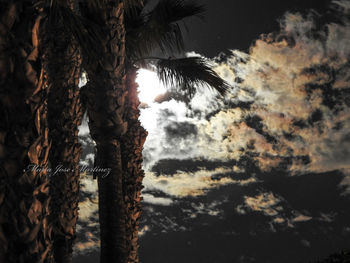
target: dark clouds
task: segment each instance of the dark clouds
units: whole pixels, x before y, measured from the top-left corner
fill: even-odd
[[[198,133],[196,125],[193,124],[188,122],[175,122],[170,124],[164,128],[166,133],[166,136],[168,140],[174,140],[185,139],[192,136],[197,136]]]

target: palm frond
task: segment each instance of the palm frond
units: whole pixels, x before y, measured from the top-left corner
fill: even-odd
[[[172,0],[160,0],[153,10],[146,14],[145,13],[146,23],[145,28],[147,31],[146,33],[151,41],[150,43],[151,45],[156,43],[162,51],[168,50],[172,52],[175,51],[182,51],[184,48],[184,44],[183,37],[179,22],[184,22],[184,19],[191,17],[202,17],[202,15],[205,10],[203,6],[198,4],[194,1]]]
[[[88,0],[83,2],[86,2],[90,7],[95,8],[102,9],[106,6],[104,5],[108,2],[105,0]]]
[[[191,17],[201,17],[204,11],[204,7],[193,1],[173,0],[162,0],[150,11],[145,13],[141,11],[137,15],[127,17],[126,23],[127,35],[126,35],[128,44],[127,47],[130,55],[134,58],[141,57],[149,55],[153,51],[158,48],[164,53],[177,51],[183,51],[184,45],[183,36],[180,23],[184,23],[184,19]]]
[[[63,4],[61,4],[57,1],[52,1],[48,13],[50,26],[54,28],[58,25],[63,25],[59,27],[65,30],[67,34],[75,38],[82,50],[88,57],[92,59],[96,59],[101,56],[102,44],[100,40],[101,39],[100,30],[98,26],[92,22],[82,17]],[[52,31],[54,34],[55,30]]]
[[[135,11],[135,9],[139,8],[144,6],[144,2],[147,2],[143,0],[122,0],[122,1],[124,5],[124,10],[126,14],[133,14]],[[88,6],[90,10],[98,10],[100,11],[105,10],[107,2],[107,0],[79,0],[81,1],[80,4]]]
[[[160,59],[157,64],[157,74],[160,80],[166,85],[173,87],[179,87],[187,96],[192,97],[195,93],[197,85],[203,85],[216,90],[222,95],[223,95],[228,91],[230,87],[228,83],[218,76],[216,72],[212,70],[212,69],[206,60],[200,57],[188,57],[190,58],[171,59],[173,58],[165,59]]]
[[[123,0],[125,13],[133,15],[138,13],[138,9],[143,8],[144,6],[144,2],[146,1],[140,0]]]
[[[107,0],[78,0],[79,2],[78,4],[81,15],[85,18],[100,26],[104,26],[104,21],[103,19],[105,15],[104,13],[106,9]]]
[[[204,6],[199,4],[194,1],[174,0],[160,0],[153,10],[145,15],[149,17],[146,19],[152,23],[157,23],[164,22],[168,24],[171,23],[180,21],[185,18],[195,16],[203,18],[203,13],[205,10]]]

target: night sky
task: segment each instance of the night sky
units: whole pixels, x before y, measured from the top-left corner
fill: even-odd
[[[279,29],[279,20],[285,12],[305,12],[312,9],[321,13],[326,11],[330,0],[291,0],[287,1],[277,0],[245,0],[241,1],[229,0],[222,0],[218,1],[208,0],[201,0],[197,2],[206,6],[206,11],[204,21],[199,19],[190,19],[187,23],[190,31],[186,39],[186,46],[189,51],[195,51],[208,57],[212,57],[229,49],[238,49],[244,51],[248,51],[250,46],[254,40],[258,38],[260,34],[273,32]]]
[[[140,119],[149,134],[143,150],[145,172],[142,208],[143,212],[140,225],[140,263],[309,263],[350,248],[350,47],[350,0],[335,1],[330,6],[328,1],[202,1],[207,7],[205,22],[193,18],[187,24],[191,33],[186,37],[188,56],[201,55],[211,62],[216,72],[233,87],[224,98],[202,86],[189,102],[178,91],[159,85],[155,73],[140,69],[138,81],[142,106]],[[75,262],[98,262],[99,238],[96,182],[88,175],[81,178],[82,195],[78,228],[78,239],[75,249]],[[85,123],[79,132],[84,149],[82,164],[91,166],[94,156],[92,142]],[[150,94],[154,87],[159,93],[145,99],[141,95]]]
[[[329,11],[331,0],[297,0],[285,1],[271,0],[267,1],[251,0],[237,1],[221,0],[219,5],[216,1],[208,0],[199,0],[195,2],[206,7],[202,17],[188,18],[184,21],[183,31],[185,39],[185,49],[188,51],[194,51],[208,57],[212,57],[216,56],[220,53],[233,49],[237,49],[247,52],[256,39],[262,34],[274,32],[279,30],[280,20],[286,12],[298,12],[306,14],[312,10],[318,13],[323,14]],[[156,0],[149,0],[145,10],[151,9],[158,1]]]

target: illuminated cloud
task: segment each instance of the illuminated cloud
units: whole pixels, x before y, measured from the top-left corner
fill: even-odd
[[[261,136],[254,136],[259,142],[255,142],[257,158],[263,170],[276,166],[285,158],[290,158],[292,163],[289,168],[296,173],[312,171],[321,172],[350,167],[350,142],[349,138],[350,118],[350,80],[349,76],[350,66],[348,62],[350,51],[350,41],[349,3],[344,1],[335,2],[333,7],[338,16],[342,20],[342,24],[331,22],[318,26],[320,18],[313,14],[306,16],[295,14],[287,13],[281,23],[281,32],[273,34],[264,35],[250,48],[250,53],[245,56],[233,50],[231,57],[217,66],[217,71],[228,80],[240,80],[234,85],[242,91],[236,91],[236,100],[242,100],[242,94],[247,98],[255,100],[250,110],[255,116],[255,124],[260,124],[258,128],[250,126]],[[250,141],[248,136],[244,129],[233,128],[232,138],[237,138],[242,147]],[[268,141],[263,142],[261,135]],[[249,124],[246,118],[245,123]]]
[[[156,197],[150,194],[149,194],[143,193],[145,194],[142,194],[143,201],[144,203],[148,203],[156,205],[163,205],[167,206],[172,204],[173,202],[173,200],[169,198],[160,197]]]
[[[292,219],[292,221],[293,223],[306,222],[312,219],[312,217],[308,216],[306,216],[301,214]]]
[[[147,172],[143,182],[146,190],[155,190],[160,191],[170,196],[176,197],[197,196],[204,195],[208,190],[217,188],[220,186],[230,184],[238,184],[244,186],[252,183],[256,183],[258,181],[254,178],[250,178],[245,180],[235,180],[230,177],[234,169],[224,168],[217,168],[214,170],[200,170],[196,172],[183,172],[179,170],[178,172],[170,176],[162,175],[157,175],[151,172]],[[217,174],[221,175],[220,178],[213,177]]]
[[[274,217],[278,215],[283,209],[283,207],[279,205],[282,200],[281,198],[277,197],[272,193],[262,193],[255,196],[245,196],[244,199],[244,205],[239,205],[236,209],[237,212],[241,214],[245,214],[249,211],[261,212],[266,215],[272,217]],[[279,219],[274,219],[278,222],[284,219]]]
[[[191,204],[193,209],[194,209],[194,213],[192,214],[192,218],[197,217],[198,214],[207,214],[211,216],[217,216],[223,213],[224,212],[216,207],[221,203],[217,201],[214,201],[208,204],[199,203],[193,203]]]
[[[259,212],[266,216],[271,218],[270,225],[271,230],[275,232],[276,231],[273,225],[274,224],[290,228],[294,228],[296,223],[306,222],[312,220],[312,216],[305,215],[300,212],[294,210],[288,211],[291,209],[290,206],[283,197],[277,195],[271,192],[263,192],[253,196],[244,196],[243,204],[236,206],[235,210],[238,214],[245,215],[250,213]],[[322,216],[322,221],[324,218]]]

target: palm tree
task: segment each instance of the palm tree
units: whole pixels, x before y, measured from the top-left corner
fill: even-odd
[[[41,65],[39,36],[41,22],[43,18],[42,7],[42,1],[14,1],[7,1],[0,4],[0,117],[0,207],[0,262],[31,262],[35,263],[51,261],[51,227],[48,219],[49,213],[49,195],[48,188],[49,182],[46,171],[50,147],[48,135],[47,112],[47,102],[48,88],[45,73]]]
[[[179,23],[188,17],[197,16],[201,17],[204,7],[193,2],[162,0],[150,12],[145,12],[142,4],[126,14],[126,39],[127,85],[128,94],[125,115],[128,122],[128,129],[121,141],[122,151],[123,179],[123,191],[128,210],[126,214],[126,231],[128,243],[129,258],[127,262],[138,262],[138,223],[141,212],[140,206],[143,174],[142,165],[142,150],[147,134],[141,125],[139,120],[140,112],[138,108],[140,103],[137,94],[137,85],[135,81],[138,68],[156,66],[159,79],[168,86],[178,86],[189,97],[194,95],[196,85],[201,84],[214,88],[222,94],[230,87],[214,72],[203,58],[198,57],[177,59],[173,57],[167,59],[151,56],[155,49],[171,52],[175,51],[182,52],[184,48],[182,36]]]
[[[35,150],[42,154],[41,147],[47,150],[44,156],[37,156],[45,160],[37,165],[38,171],[26,171],[46,176],[46,171],[39,170],[50,162],[52,169],[60,165],[66,171],[54,174],[49,182],[51,203],[48,207],[48,199],[42,209],[47,208],[45,216],[51,211],[50,217],[45,219],[43,227],[48,230],[45,238],[51,238],[51,223],[53,227],[53,251],[56,262],[71,262],[72,250],[72,245],[75,235],[75,229],[78,213],[79,183],[79,171],[76,167],[79,161],[80,153],[80,146],[78,142],[78,126],[81,120],[81,110],[78,83],[81,64],[80,49],[89,50],[88,55],[93,58],[96,52],[90,48],[92,37],[96,33],[88,22],[82,20],[73,10],[73,0],[42,0],[33,4],[29,1],[24,4],[10,2],[0,6],[2,14],[1,27],[2,50],[8,57],[3,56],[1,71],[3,79],[13,86],[9,79],[18,77],[13,70],[23,73],[33,85],[39,86],[33,91],[33,95],[22,89],[1,101],[2,116],[11,122],[2,122],[1,132],[26,124],[22,122],[14,123],[21,115],[9,115],[15,104],[10,105],[10,97],[13,104],[16,96],[29,97],[25,102],[32,107],[32,111],[35,116],[35,124],[41,135],[44,145],[40,145],[40,141],[36,141],[37,145],[30,153]],[[5,132],[0,134],[3,140],[0,145],[1,159],[6,157]],[[28,144],[37,135],[27,132],[21,142]],[[31,248],[33,254],[45,247],[32,237],[32,242],[37,244],[40,248]],[[45,250],[46,255],[51,255],[51,242],[46,239],[46,244],[50,249]],[[30,178],[34,188],[39,182],[33,174]],[[34,256],[26,258],[25,262],[36,262]],[[17,253],[11,253],[14,260],[22,257]],[[9,256],[5,250],[1,253],[6,261]],[[6,68],[7,63],[13,66],[10,73]],[[8,189],[4,186],[0,195],[3,196]],[[19,61],[23,61],[24,69],[20,70]],[[17,137],[21,135],[18,130],[13,130]],[[10,91],[5,85],[1,92]],[[48,140],[52,146],[49,154]],[[40,231],[40,226],[36,225],[35,231]],[[48,187],[44,186],[42,190],[48,191]],[[30,42],[22,36],[30,37]],[[95,46],[99,47],[98,42],[94,41]],[[46,261],[54,260],[49,256]],[[14,56],[21,53],[22,57]],[[16,17],[21,15],[21,21]],[[16,147],[12,141],[11,147]],[[26,185],[27,189],[29,182],[27,179]],[[16,188],[16,192],[23,193]],[[24,249],[22,245],[17,249]],[[10,48],[13,43],[15,48]],[[12,139],[18,139],[14,135]],[[47,180],[46,177],[39,180]],[[12,231],[15,237],[19,237]],[[4,202],[5,198],[0,203]]]
[[[50,179],[51,215],[50,219],[53,224],[53,252],[56,263],[62,262],[66,263],[72,261],[72,251],[73,243],[76,237],[76,223],[78,218],[79,184],[80,177],[79,170],[79,161],[81,154],[81,146],[78,142],[78,127],[81,123],[83,110],[80,101],[79,78],[82,67],[82,53],[94,60],[98,58],[100,48],[99,35],[97,26],[81,17],[77,9],[78,0],[46,0],[45,11],[46,15],[43,27],[46,33],[41,36],[43,44],[43,65],[47,74],[47,81],[49,86],[48,111],[48,119],[50,131],[49,135],[52,145],[49,161],[53,171]]]
[[[128,129],[121,141],[123,177],[123,187],[124,201],[126,205],[126,216],[125,221],[126,229],[125,238],[127,242],[128,260],[125,262],[138,262],[138,241],[139,219],[141,213],[141,209],[140,205],[141,199],[142,182],[144,175],[142,167],[142,153],[143,145],[147,137],[147,133],[141,125],[139,118],[140,112],[138,108],[139,103],[137,91],[137,85],[135,81],[137,71],[128,69],[127,74],[127,84],[128,92],[127,101],[125,109],[126,114],[125,114],[128,125]]]
[[[125,40],[124,7],[123,1],[117,0],[105,0],[82,3],[80,8],[85,18],[92,21],[101,27],[101,40],[104,52],[98,61],[85,61],[84,66],[88,74],[89,83],[85,87],[86,104],[91,135],[95,142],[97,151],[95,159],[95,167],[102,169],[106,168],[111,169],[107,177],[105,173],[94,173],[94,176],[98,176],[99,202],[99,217],[101,233],[101,251],[100,262],[127,262],[128,253],[126,249],[125,228],[125,206],[122,185],[122,162],[120,140],[127,130],[127,123],[124,118],[125,105],[127,94],[125,82]]]
[[[140,213],[140,192],[142,188],[142,147],[147,134],[141,126],[138,118],[140,114],[138,108],[137,87],[135,80],[137,65],[155,61],[154,57],[144,58],[159,46],[163,51],[167,50],[182,49],[183,45],[181,32],[178,22],[189,16],[197,15],[203,11],[202,7],[196,4],[165,0],[160,2],[151,12],[143,12],[143,1],[134,2],[131,11],[127,12],[126,21],[121,10],[122,4],[113,6],[110,0],[106,5],[86,5],[82,7],[85,17],[103,25],[108,24],[104,42],[106,47],[105,54],[98,63],[86,63],[89,81],[84,91],[88,114],[91,134],[97,145],[97,152],[94,166],[112,168],[111,173],[106,177],[98,174],[99,198],[99,205],[101,236],[101,262],[138,262],[137,250],[138,246],[138,220]],[[169,59],[156,58],[159,68],[158,72],[162,81],[179,84],[189,95],[193,94],[193,83],[205,83],[223,93],[227,88],[226,83],[219,78],[201,58]],[[117,10],[117,19],[110,21],[111,10]],[[126,33],[126,48],[124,39]],[[125,69],[127,73],[125,84]],[[125,33],[124,22],[127,28]]]
[[[82,111],[79,94],[79,78],[81,67],[81,50],[79,41],[80,39],[76,32],[82,34],[84,29],[78,16],[74,11],[73,4],[73,0],[54,0],[47,7],[47,18],[44,24],[46,34],[42,36],[44,49],[43,54],[44,62],[44,66],[47,73],[47,78],[50,89],[48,101],[48,120],[50,132],[49,137],[52,143],[51,151],[49,160],[53,171],[50,180],[50,188],[51,204],[50,202],[51,215],[50,220],[53,225],[53,253],[56,263],[68,263],[72,261],[72,246],[75,239],[76,228],[76,224],[78,216],[79,186],[79,180],[80,178],[78,166],[81,153],[81,147],[78,141],[78,127],[81,123],[82,117]]]

